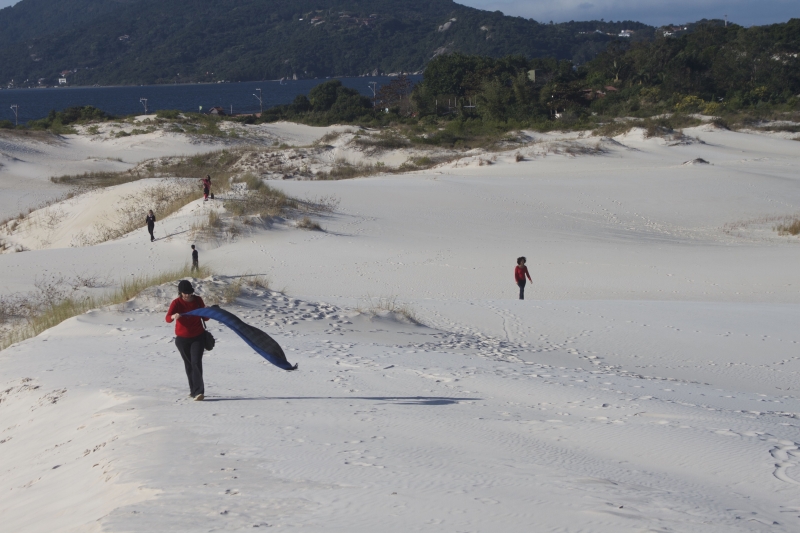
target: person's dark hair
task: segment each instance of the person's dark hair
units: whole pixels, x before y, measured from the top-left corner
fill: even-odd
[[[179,294],[194,294],[194,289],[190,281],[185,280],[181,280],[178,285]]]
[[[527,261],[525,257],[523,256],[517,258],[517,263],[519,266],[522,262],[526,262]]]
[[[191,245],[191,248],[194,249],[195,249],[195,245]]]

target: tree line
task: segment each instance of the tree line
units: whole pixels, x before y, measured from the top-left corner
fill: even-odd
[[[650,42],[616,43],[581,67],[566,59],[529,59],[519,54],[498,58],[457,53],[440,55],[428,63],[421,82],[414,85],[403,75],[379,88],[374,98],[363,96],[358,91],[343,86],[339,80],[329,80],[313,88],[308,95],[298,95],[292,103],[273,107],[258,115],[228,118],[252,123],[288,120],[317,125],[343,123],[379,126],[395,123],[428,126],[451,124],[448,131],[500,132],[518,128],[587,127],[621,116],[650,117],[666,113],[722,115],[726,113],[778,111],[798,111],[800,102],[800,18],[787,23],[747,28],[714,24],[699,25],[693,32],[678,38],[660,38]],[[34,127],[48,128],[48,123],[63,124],[100,118],[97,110],[69,111],[30,124]]]
[[[504,129],[558,120],[591,122],[599,117],[634,116],[645,117],[669,112],[714,114],[761,109],[797,109],[800,102],[800,19],[793,19],[784,24],[747,28],[714,24],[700,25],[691,33],[678,38],[660,38],[653,41],[628,44],[615,43],[587,64],[576,67],[570,60],[546,59],[528,59],[520,54],[498,58],[457,53],[439,56],[428,63],[421,82],[413,86],[403,76],[381,88],[374,102],[334,81],[327,82],[312,90],[308,97],[299,96],[293,104],[269,109],[260,120],[292,119],[318,124],[359,121],[370,124],[382,124],[391,121],[472,120]]]

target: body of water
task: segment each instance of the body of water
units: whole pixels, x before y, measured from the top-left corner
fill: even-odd
[[[144,103],[140,99],[146,99],[148,113],[163,109],[175,109],[183,111],[206,111],[216,106],[224,108],[227,113],[257,113],[261,107],[256,96],[260,95],[263,102],[263,109],[291,102],[298,94],[307,94],[315,86],[327,80],[321,79],[313,80],[244,82],[236,83],[103,87],[66,87],[39,89],[12,89],[0,90],[0,120],[16,120],[12,106],[18,106],[18,119],[20,124],[44,117],[52,110],[61,110],[68,107],[90,105],[115,115],[127,115],[144,112]],[[371,83],[376,82],[378,88],[390,82],[392,77],[360,77],[356,78],[338,78],[345,86],[353,88],[365,95],[372,97]],[[422,79],[422,75],[409,76],[415,83]]]

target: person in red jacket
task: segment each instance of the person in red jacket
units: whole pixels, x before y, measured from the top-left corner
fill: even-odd
[[[202,401],[204,397],[204,388],[202,364],[202,358],[204,350],[204,327],[201,321],[208,319],[191,316],[182,317],[182,314],[196,309],[205,307],[203,300],[198,296],[194,295],[193,285],[188,280],[181,280],[178,285],[179,297],[173,300],[166,315],[166,322],[171,323],[175,320],[175,343],[183,359],[190,390],[190,396],[196,401]]]
[[[210,175],[207,175],[207,177],[202,179],[201,182],[203,188],[204,200],[204,201],[208,201],[209,193],[210,195],[211,183],[211,179]]]
[[[524,301],[524,290],[526,283],[526,275],[528,280],[532,281],[527,268],[525,265],[526,261],[526,257],[519,257],[517,260],[517,266],[515,269],[515,280],[519,288],[519,299]]]

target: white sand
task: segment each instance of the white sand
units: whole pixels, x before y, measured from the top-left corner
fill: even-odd
[[[67,193],[68,187],[55,185],[50,181],[51,177],[106,171],[125,171],[143,161],[163,156],[192,155],[221,149],[233,142],[247,143],[250,137],[257,136],[275,143],[284,143],[292,146],[309,144],[329,132],[350,129],[344,127],[314,128],[304,125],[281,123],[253,126],[233,125],[242,138],[237,140],[196,137],[162,131],[116,138],[112,134],[116,132],[130,132],[135,128],[142,128],[136,124],[112,122],[100,125],[98,135],[73,135],[51,136],[42,134],[28,135],[0,131],[0,219],[13,216]],[[153,118],[153,115],[137,117],[138,122]]]
[[[773,220],[800,212],[797,141],[718,130],[705,126],[684,132],[699,139],[678,146],[636,133],[603,143],[604,155],[542,155],[544,146],[570,136],[534,136],[542,142],[523,151],[529,160],[516,164],[513,151],[499,154],[493,166],[464,161],[425,172],[334,182],[279,182],[288,194],[313,197],[334,194],[342,200],[337,213],[317,218],[326,232],[305,232],[283,224],[215,243],[199,243],[201,259],[221,274],[266,274],[285,294],[250,290],[229,309],[274,335],[301,370],[287,374],[261,360],[228,330],[212,325],[219,344],[205,359],[207,403],[189,402],[181,362],[162,314],[174,288],[152,290],[117,310],[92,311],[0,353],[0,522],[10,531],[252,531],[255,526],[315,531],[563,531],[794,532],[800,528],[799,328],[798,238],[776,236]],[[113,279],[180,266],[188,257],[187,229],[215,206],[198,202],[156,225],[157,242],[151,244],[144,229],[116,241],[88,248],[58,247],[0,256],[6,293],[32,289],[37,276],[97,272]],[[358,314],[371,297],[398,297],[426,326],[414,325],[395,315]],[[526,254],[533,279],[524,302],[517,300],[512,272],[516,256]],[[230,281],[222,277],[198,284],[201,293]],[[59,231],[75,228],[77,217],[59,223]],[[700,157],[711,164],[683,165]]]

